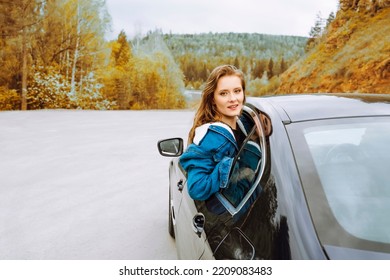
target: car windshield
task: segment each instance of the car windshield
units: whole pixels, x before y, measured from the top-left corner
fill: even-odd
[[[369,118],[361,118],[313,121],[297,124],[289,128],[291,140],[305,194],[314,223],[320,239],[323,244],[347,247],[359,249],[389,252],[390,248],[390,220],[388,216],[390,209],[390,117],[385,117]]]

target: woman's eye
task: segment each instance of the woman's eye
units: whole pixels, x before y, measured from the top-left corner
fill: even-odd
[[[222,96],[226,96],[228,93],[224,91],[225,92],[220,92],[221,97]]]
[[[236,89],[235,92],[237,94],[241,93],[242,90],[240,89]]]

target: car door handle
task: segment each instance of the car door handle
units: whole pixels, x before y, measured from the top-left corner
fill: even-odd
[[[178,189],[181,193],[184,187],[183,181],[181,178],[177,184]]]
[[[203,213],[197,213],[193,218],[192,222],[192,226],[194,231],[198,236],[200,238],[203,231],[204,231],[205,221],[205,217]]]

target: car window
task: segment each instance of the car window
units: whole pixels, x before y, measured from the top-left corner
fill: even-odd
[[[290,127],[289,131],[297,162],[310,210],[320,238],[326,244],[338,246],[346,246],[359,249],[370,247],[380,251],[390,251],[390,225],[388,217],[390,210],[390,150],[388,146],[390,142],[390,117],[377,117],[375,118],[360,118],[316,121],[298,124]]]
[[[241,210],[246,207],[251,203],[252,199],[261,188],[259,185],[261,175],[264,169],[264,152],[265,138],[260,115],[256,110],[249,107],[245,107],[243,115],[251,125],[247,131],[247,135],[238,153],[234,159],[229,179],[226,188],[220,190],[216,195],[224,207],[233,215],[237,214]]]
[[[313,153],[313,158],[328,202],[334,216],[347,232],[359,238],[386,243],[390,243],[388,215],[390,208],[390,197],[389,178],[390,159],[388,150],[390,123],[363,123],[352,126],[346,125],[320,126],[306,131],[306,138],[309,148],[322,147],[326,150],[326,154],[322,156]],[[357,219],[361,223],[356,223]]]

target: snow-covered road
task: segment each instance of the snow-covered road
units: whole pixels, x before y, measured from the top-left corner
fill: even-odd
[[[43,111],[9,112],[0,112],[0,259],[79,260],[88,259],[95,260],[176,259],[175,245],[167,231],[168,183],[168,167],[169,159],[161,157],[158,153],[155,143],[160,139],[179,136],[186,139],[193,117],[193,111],[88,111],[44,110]]]

